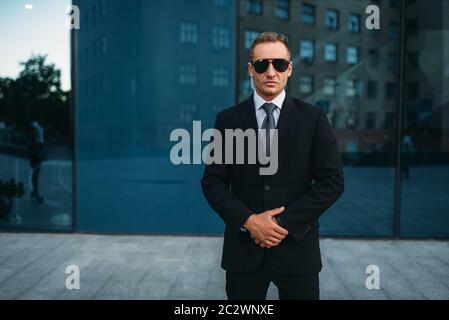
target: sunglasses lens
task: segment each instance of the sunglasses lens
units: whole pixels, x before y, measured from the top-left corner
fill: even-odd
[[[289,63],[290,62],[284,59],[273,59],[273,67],[279,72],[284,72],[288,69]]]
[[[258,60],[253,63],[254,70],[258,73],[263,73],[267,70],[269,65],[269,61],[267,60]]]
[[[285,72],[288,68],[290,62],[288,60],[282,59],[273,59],[272,62],[274,69],[279,72]],[[258,73],[262,73],[266,72],[269,66],[270,62],[268,59],[260,59],[262,60],[258,60],[253,63],[254,70]]]

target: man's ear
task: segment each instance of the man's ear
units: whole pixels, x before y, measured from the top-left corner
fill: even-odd
[[[250,77],[253,77],[253,65],[252,67],[251,63],[248,62],[248,73]]]

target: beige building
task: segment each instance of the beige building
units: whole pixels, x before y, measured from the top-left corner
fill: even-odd
[[[252,92],[246,69],[249,45],[259,32],[269,30],[284,33],[289,39],[293,58],[294,72],[287,89],[290,94],[326,109],[328,117],[338,134],[342,150],[348,152],[361,152],[375,149],[380,150],[392,144],[398,83],[398,29],[399,11],[394,2],[384,1],[275,1],[241,0],[240,5],[239,30],[239,64],[240,101]],[[365,21],[369,15],[365,13],[366,6],[377,2],[381,13],[380,30],[368,30],[365,26]]]

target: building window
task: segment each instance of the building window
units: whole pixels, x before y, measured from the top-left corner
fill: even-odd
[[[251,82],[249,78],[247,78],[240,81],[240,98],[243,99],[247,98],[252,92]]]
[[[214,0],[214,6],[220,8],[226,8],[230,7],[230,0]]]
[[[245,0],[244,4],[245,10],[247,13],[252,14],[261,15],[263,10],[263,7],[262,0]]]
[[[197,111],[198,109],[196,104],[182,104],[180,105],[179,116],[179,121],[182,123],[190,123],[196,119],[197,117]]]
[[[180,39],[181,43],[187,43],[194,44],[198,43],[198,25],[197,23],[189,22],[182,22],[180,25]]]
[[[386,88],[385,95],[387,99],[394,99],[396,96],[396,83],[392,82],[388,82],[387,84],[386,82]]]
[[[363,83],[361,80],[355,79],[350,79],[352,80],[347,80],[346,87],[346,95],[349,97],[359,97],[362,95],[363,87]]]
[[[313,5],[305,3],[303,3],[302,18],[303,19],[301,19],[304,24],[315,24],[315,8],[317,8]]]
[[[230,74],[229,69],[221,67],[222,68],[214,68],[212,71],[212,85],[215,87],[229,87],[230,83]]]
[[[376,125],[376,113],[374,112],[367,112],[366,117],[366,129],[372,130],[375,129]]]
[[[419,52],[417,51],[412,51],[407,53],[407,57],[408,67],[410,69],[417,69],[419,66]]]
[[[256,39],[260,32],[256,31],[249,30],[245,31],[245,49],[250,49],[253,42]]]
[[[179,80],[180,84],[187,85],[193,85],[197,84],[197,66],[195,65],[180,65],[179,70]]]
[[[288,19],[289,17],[289,0],[275,0],[275,16],[282,19]]]
[[[336,85],[337,83],[336,78],[332,77],[325,77],[324,79],[323,92],[325,96],[334,96],[336,93]]]
[[[376,99],[378,95],[378,85],[377,81],[369,80],[367,83],[367,95],[368,99]]]
[[[84,17],[85,24],[84,22],[85,29],[83,30],[87,32],[88,31],[89,31],[90,26],[89,13],[87,10]]]
[[[326,9],[325,20],[325,26],[330,29],[338,29],[339,21],[339,12],[336,10],[330,9]]]
[[[310,62],[312,62],[314,58],[314,41],[310,40],[306,40],[302,39],[304,40],[300,40],[300,58],[303,60]]]
[[[388,35],[389,39],[397,39],[398,37],[398,24],[390,21],[388,31]]]
[[[398,56],[396,52],[389,52],[388,54],[388,58],[387,62],[388,66],[392,72],[397,72],[398,64]]]
[[[357,64],[359,60],[359,49],[356,47],[348,47],[347,50],[347,58],[346,60],[347,64]]]
[[[212,37],[213,47],[216,49],[225,49],[230,47],[230,29],[227,27],[214,27],[212,31]]]
[[[106,0],[101,0],[99,6],[100,4],[100,10],[101,14],[103,17],[106,16]]]
[[[212,114],[215,116],[225,108],[223,105],[214,105],[212,108]]]
[[[97,57],[97,42],[98,41],[94,40],[92,46],[92,61],[95,61]]]
[[[92,8],[92,12],[91,16],[92,22],[92,28],[95,29],[96,27],[97,16],[97,12],[96,5],[93,5]]]
[[[101,43],[101,47],[102,55],[105,55],[106,54],[108,49],[107,42],[107,38],[104,34],[101,39],[102,39]]]
[[[390,0],[389,3],[389,7],[395,9],[397,9],[399,5],[399,2],[396,0]]]
[[[360,22],[361,20],[360,15],[355,14],[351,14],[349,15],[348,24],[348,28],[349,32],[354,33],[360,33]]]
[[[371,67],[377,67],[379,63],[379,55],[378,50],[374,49],[369,49],[369,63]]]
[[[300,93],[305,94],[311,94],[313,91],[313,76],[311,75],[302,74],[301,76],[300,74]]]
[[[324,49],[324,60],[330,62],[335,62],[337,61],[338,51],[338,47],[336,43],[326,43]]]
[[[386,112],[385,116],[384,129],[388,130],[389,129],[393,129],[394,127],[394,123],[395,119],[394,116],[394,112]]]
[[[415,100],[419,98],[419,86],[418,82],[410,81],[412,82],[408,82],[406,86],[407,94],[407,98],[413,100]]]

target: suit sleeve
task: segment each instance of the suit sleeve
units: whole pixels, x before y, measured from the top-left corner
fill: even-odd
[[[344,179],[342,162],[337,140],[333,129],[330,125],[326,115],[323,111],[320,111],[318,118],[311,150],[312,162],[311,168],[314,181],[310,188],[299,198],[286,206],[285,210],[280,216],[283,226],[294,235],[303,234],[308,230],[307,225],[318,219],[342,194],[344,190]]]
[[[235,194],[230,189],[231,184],[230,177],[230,167],[224,163],[224,143],[224,134],[225,126],[222,113],[219,113],[216,120],[215,129],[219,130],[223,138],[222,145],[223,154],[222,155],[222,163],[220,164],[214,163],[206,166],[201,181],[202,190],[204,195],[212,209],[218,213],[230,231],[235,232],[240,232],[242,227],[246,221],[253,213],[241,200],[237,198]]]

